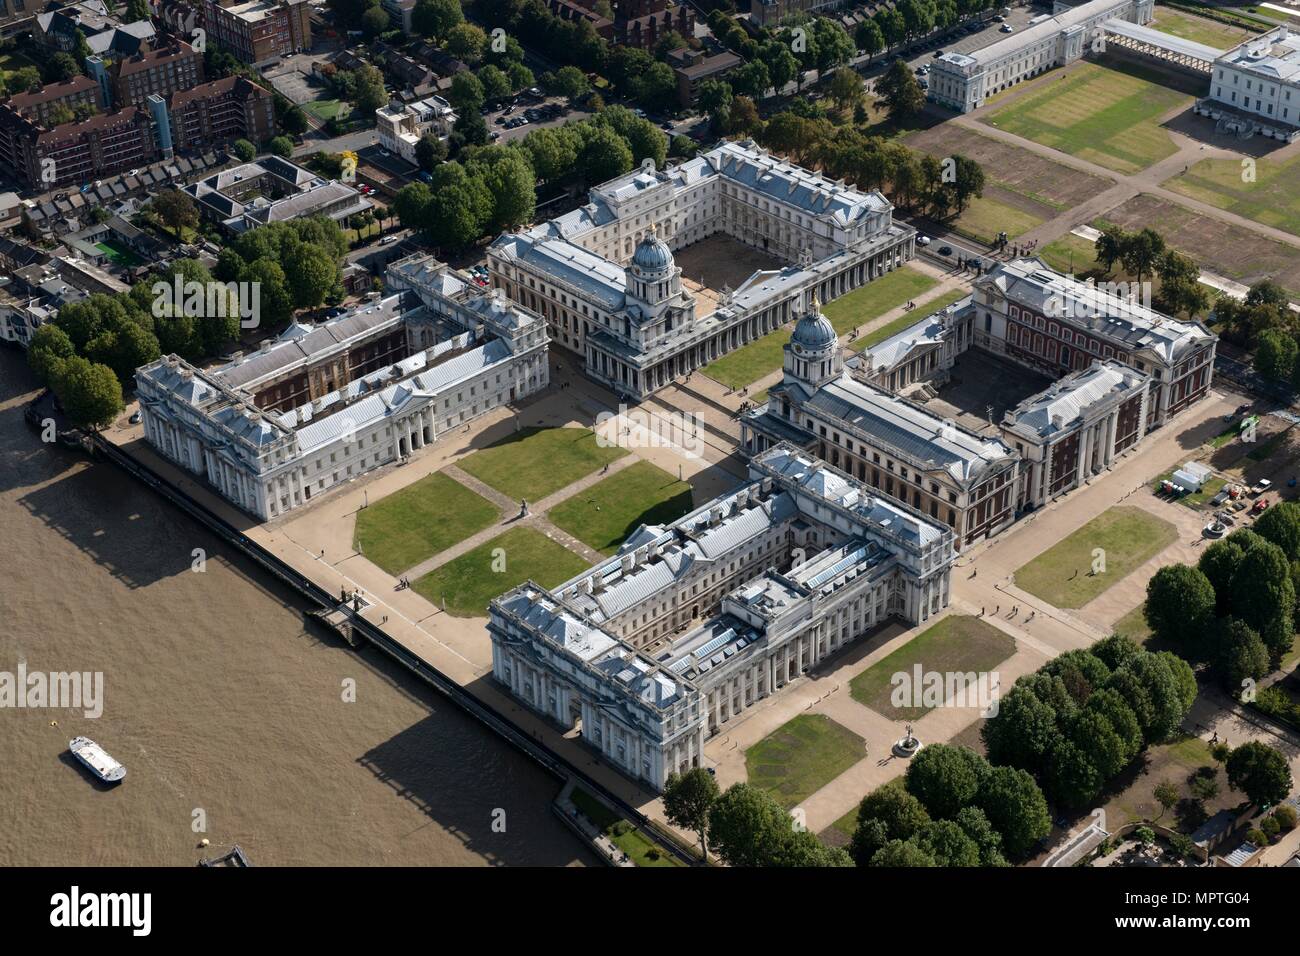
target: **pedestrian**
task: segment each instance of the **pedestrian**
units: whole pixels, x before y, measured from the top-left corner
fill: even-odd
[[[986,612],[986,606],[982,606],[981,609],[981,616],[984,616]]]
[[[995,609],[995,615],[1000,613],[1000,605],[997,605]]]
[[[971,574],[972,579],[976,577],[978,573],[978,569],[976,567],[974,570],[973,568],[972,576]]]

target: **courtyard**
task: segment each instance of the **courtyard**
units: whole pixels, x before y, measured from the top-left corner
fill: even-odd
[[[1001,421],[1005,413],[1026,399],[1042,391],[1053,382],[1049,377],[979,349],[970,349],[956,360],[949,382],[940,389],[937,397],[925,403],[927,410],[979,433]]]
[[[792,808],[866,756],[864,739],[827,717],[819,714],[804,714],[796,717],[747,750],[745,760],[750,783],[768,791],[786,808]]]
[[[613,555],[625,539],[642,524],[666,524],[689,512],[693,506],[691,486],[648,461],[639,461],[561,502],[550,510],[548,517],[557,526],[604,555]]]
[[[758,271],[779,269],[787,265],[785,261],[727,235],[718,233],[674,252],[674,260],[681,269],[684,283],[697,298],[696,314],[700,316],[716,311],[720,304],[720,293],[724,288],[734,290]]]
[[[508,497],[518,500],[539,500],[627,454],[626,449],[601,439],[590,429],[528,427],[520,430],[470,455],[458,464],[461,469]]]

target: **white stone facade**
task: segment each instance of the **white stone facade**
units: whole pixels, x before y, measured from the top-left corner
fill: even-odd
[[[511,694],[567,731],[578,725],[582,740],[620,771],[658,792],[670,773],[702,765],[704,743],[736,717],[888,619],[919,625],[947,606],[954,549],[951,532],[869,493],[860,483],[791,446],[778,446],[750,461],[750,483],[703,506],[668,527],[641,527],[624,545],[619,554],[550,591],[528,582],[492,602],[488,629],[493,643],[493,675]]]

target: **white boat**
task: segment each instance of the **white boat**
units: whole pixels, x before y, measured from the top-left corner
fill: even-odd
[[[69,749],[78,760],[102,781],[110,783],[121,781],[126,773],[126,768],[94,741],[86,737],[79,736],[70,741]]]

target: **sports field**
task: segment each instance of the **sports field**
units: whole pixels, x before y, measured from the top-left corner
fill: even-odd
[[[1264,158],[1255,161],[1252,180],[1241,159],[1212,159],[1196,163],[1187,173],[1182,173],[1162,183],[1163,187],[1269,226],[1300,235],[1300,153],[1281,163]]]
[[[1174,153],[1176,148],[1168,133],[1157,124],[1160,116],[1191,104],[1192,97],[1141,76],[1142,70],[1129,67],[1118,69],[1081,61],[1064,74],[1048,76],[1032,91],[982,119],[986,124],[1123,173],[1135,173]]]

